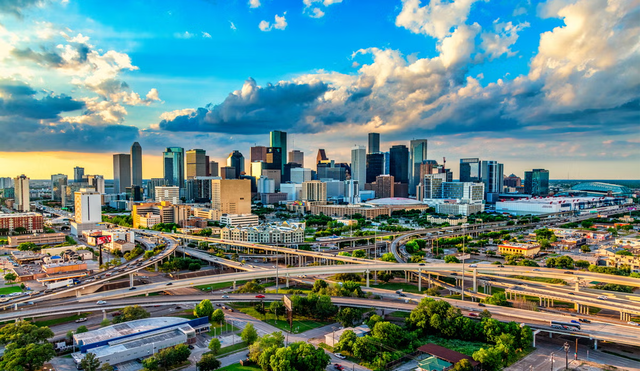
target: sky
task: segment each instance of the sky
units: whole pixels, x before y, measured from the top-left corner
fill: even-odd
[[[166,147],[204,148],[213,160],[222,161],[232,150],[239,150],[248,158],[250,145],[267,145],[271,129],[289,132],[289,149],[304,150],[306,166],[312,168],[318,148],[325,148],[329,158],[348,163],[352,146],[367,144],[367,132],[381,133],[381,150],[416,139],[428,139],[428,157],[452,168],[457,177],[459,158],[473,157],[505,163],[505,175],[535,168],[548,168],[552,179],[640,179],[640,3],[636,0],[493,0],[196,0],[170,1],[118,0],[112,7],[98,0],[1,0],[0,11],[0,176],[28,175],[33,179],[45,179],[56,173],[72,174],[73,166],[85,166],[85,173],[112,176],[112,153],[127,153],[134,140],[143,145],[143,178],[162,177],[161,154]]]

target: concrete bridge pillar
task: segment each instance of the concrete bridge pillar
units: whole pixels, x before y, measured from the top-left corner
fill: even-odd
[[[418,270],[418,291],[421,292],[422,290],[422,283],[421,285],[422,279],[422,275],[420,267]]]
[[[75,290],[76,296],[76,297],[80,297],[81,295],[80,290]],[[17,310],[17,307],[16,308]]]
[[[428,288],[431,288],[431,275],[429,272],[428,277]]]
[[[578,292],[580,291],[579,284],[579,280],[576,280],[575,285],[575,291]]]
[[[408,275],[407,271],[404,271],[405,275],[405,283],[408,283]]]
[[[474,268],[473,271],[473,291],[476,292],[477,292],[477,269]]]
[[[234,279],[233,284],[233,289],[235,292],[236,288],[236,282]]]
[[[129,274],[130,282],[130,287],[133,287],[134,285],[134,277],[133,273],[131,273]]]
[[[103,309],[102,311],[103,315],[103,320],[106,320],[107,318],[106,310]]]
[[[154,271],[157,272],[158,272],[158,262],[155,262],[154,265]]]
[[[594,350],[595,350],[599,349],[597,348],[598,340],[596,339],[594,339]]]
[[[369,275],[370,271],[367,269],[365,273],[366,277],[366,287],[369,288],[370,286],[370,280]]]
[[[286,277],[286,287],[289,288],[289,275],[287,272]]]
[[[543,306],[543,300],[541,296],[539,299],[539,306]]]

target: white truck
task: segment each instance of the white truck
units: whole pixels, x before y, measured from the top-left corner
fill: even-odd
[[[47,289],[55,289],[61,287],[66,287],[73,286],[74,284],[73,279],[68,279],[66,280],[62,280],[49,283],[47,283]]]

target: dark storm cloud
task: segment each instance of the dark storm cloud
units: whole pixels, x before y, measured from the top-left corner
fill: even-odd
[[[188,115],[179,116],[171,120],[164,120],[159,123],[160,130],[173,131],[189,131],[212,132],[246,134],[266,133],[276,127],[283,130],[295,128],[297,132],[308,130],[302,120],[309,109],[318,98],[328,91],[329,86],[324,83],[302,84],[285,82],[275,85],[269,84],[264,87],[259,87],[251,77],[245,83],[241,91],[231,94],[219,105],[209,105],[204,108],[200,107],[194,112]]]
[[[60,54],[55,51],[47,50],[45,46],[40,46],[41,51],[35,51],[30,48],[12,50],[12,55],[18,59],[23,60],[29,60],[39,64],[54,67],[62,67],[69,62],[64,60]],[[91,49],[85,43],[75,43],[74,47],[78,55],[73,61],[81,64],[87,62],[87,57]]]
[[[53,119],[58,118],[60,113],[78,110],[84,108],[84,103],[65,95],[57,95],[51,94],[39,99],[35,97],[36,91],[24,83],[5,79],[0,81],[0,92],[4,93],[0,100],[0,116],[16,116],[25,118],[42,119]]]
[[[122,143],[129,143],[136,140],[139,135],[139,131],[136,127],[121,125],[92,125],[68,123],[41,123],[36,120],[20,118],[20,119],[0,117],[0,132],[9,133],[3,137],[2,150],[7,151],[27,152],[32,151],[63,151],[86,152],[105,152],[112,151],[116,148],[122,147]]]
[[[20,18],[22,17],[22,11],[26,8],[33,6],[39,5],[44,3],[46,1],[40,0],[0,0],[0,13],[5,13],[12,14]]]

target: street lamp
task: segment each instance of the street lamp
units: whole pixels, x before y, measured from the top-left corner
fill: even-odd
[[[563,347],[565,351],[566,358],[566,362],[565,369],[568,370],[568,352],[570,348],[569,343],[567,342],[565,342],[563,346]]]
[[[554,354],[552,351],[551,356],[551,371],[553,371],[554,367],[553,368],[554,362]]]

